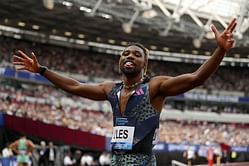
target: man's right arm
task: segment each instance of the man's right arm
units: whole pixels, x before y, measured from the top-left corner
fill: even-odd
[[[68,77],[62,75],[48,69],[46,69],[41,73],[42,66],[38,63],[36,56],[32,52],[32,58],[31,58],[21,51],[18,51],[18,54],[13,56],[13,64],[17,66],[17,70],[26,70],[30,72],[36,73],[40,73],[51,82],[58,87],[70,93],[77,95],[94,100],[106,100],[107,98],[107,94],[111,89],[114,84],[114,82],[106,82],[98,84],[91,84],[81,83],[78,81]]]
[[[49,70],[46,70],[43,76],[53,83],[53,84],[62,89],[70,93],[87,98],[94,100],[106,100],[107,98],[107,92],[109,91],[113,84],[113,82],[106,82],[97,84],[93,83],[81,83],[78,81],[73,79],[59,74],[53,71]]]

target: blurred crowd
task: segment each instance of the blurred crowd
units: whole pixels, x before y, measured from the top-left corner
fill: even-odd
[[[248,146],[249,142],[249,137],[247,133],[249,132],[249,127],[246,125],[231,124],[219,123],[210,123],[198,121],[161,121],[160,126],[160,136],[162,141],[166,142],[175,143],[198,144],[209,145],[215,143],[222,143],[226,144],[230,146]]]
[[[22,41],[4,37],[0,37],[0,41],[1,45],[0,50],[0,63],[2,66],[6,65],[10,65],[11,59],[13,54],[19,49],[29,54],[33,51],[38,57],[39,62],[43,65],[47,66],[51,69],[61,71],[68,73],[75,73],[88,76],[90,79],[96,77],[112,79],[119,79],[120,77],[118,66],[118,56],[94,52],[91,48],[88,50],[80,50],[72,48],[61,47],[57,46],[53,46],[45,44],[34,43],[26,41]],[[249,83],[249,70],[245,67],[233,67],[220,67],[216,73],[207,81],[200,87],[209,91],[212,90],[240,91],[245,93],[247,95],[249,91],[249,86],[247,86]],[[165,75],[174,76],[185,73],[189,72],[193,72],[200,66],[196,64],[182,63],[177,63],[161,61],[151,60],[149,63],[149,76],[160,75]]]
[[[165,105],[165,109],[171,108],[183,111],[189,110],[190,111],[197,111],[208,112],[212,112],[220,114],[221,113],[244,114],[249,114],[249,108],[248,104],[234,103],[224,102],[217,102],[215,103],[206,101],[204,102],[193,100],[195,101],[188,101],[186,102],[185,100],[181,101],[168,100],[166,101],[167,105],[166,107]]]

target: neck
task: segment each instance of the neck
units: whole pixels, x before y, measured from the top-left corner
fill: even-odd
[[[138,76],[136,77],[132,77],[134,78],[128,77],[130,78],[125,77],[123,83],[125,89],[132,89],[136,87],[143,82],[143,77],[142,76]]]

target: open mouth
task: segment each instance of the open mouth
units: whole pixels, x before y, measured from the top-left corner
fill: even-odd
[[[126,67],[130,68],[135,66],[135,64],[134,63],[130,61],[126,61],[124,64],[124,67]]]

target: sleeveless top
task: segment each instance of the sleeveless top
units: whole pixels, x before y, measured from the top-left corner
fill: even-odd
[[[21,154],[25,152],[26,155],[27,148],[26,143],[26,139],[21,139],[19,140],[18,149],[19,153],[21,153]]]
[[[117,83],[113,88],[109,94],[108,99],[111,104],[113,113],[113,124],[114,126],[112,140],[112,150],[113,154],[140,154],[151,155],[153,146],[157,143],[158,139],[159,127],[159,123],[160,113],[156,111],[153,107],[150,102],[149,90],[149,86],[148,81],[145,81],[139,85],[132,93],[132,94],[128,100],[125,110],[123,116],[120,111],[120,94],[123,87],[123,83]]]
[[[29,162],[29,158],[27,154],[27,150],[26,139],[20,139],[19,142],[18,147],[18,151],[17,162],[20,163],[27,163]]]

